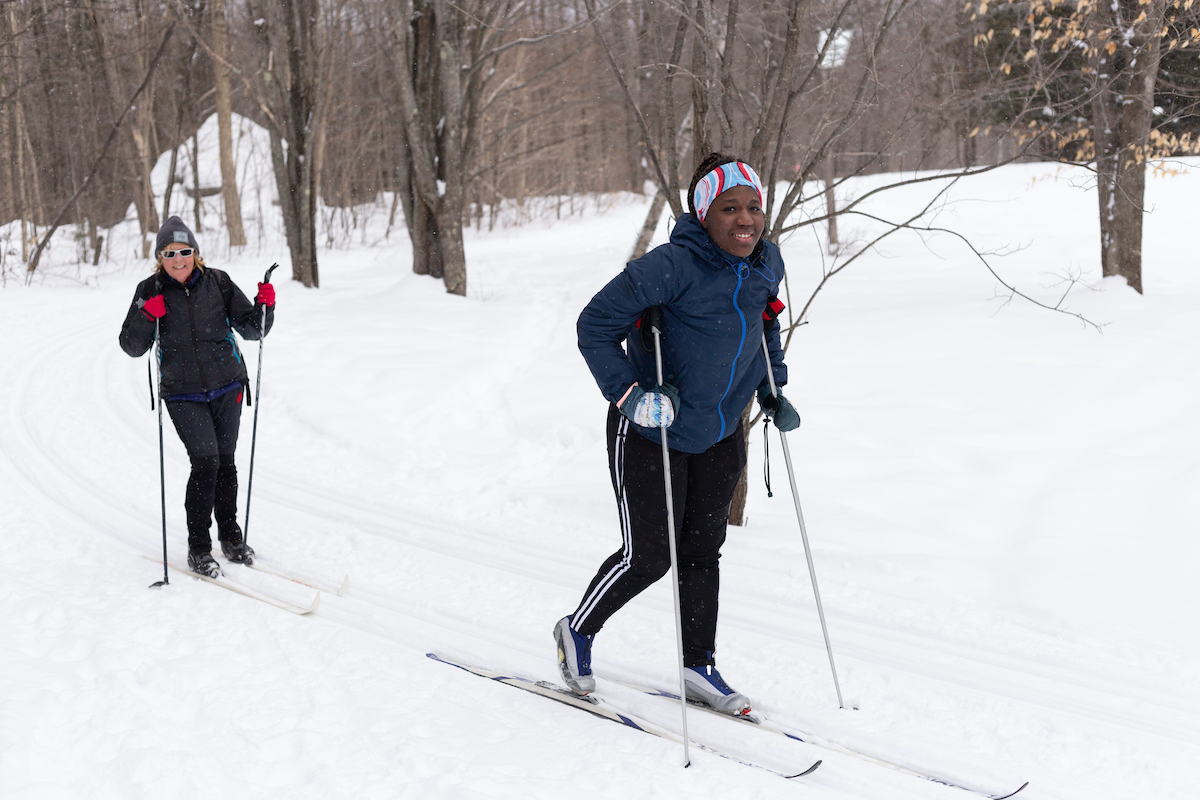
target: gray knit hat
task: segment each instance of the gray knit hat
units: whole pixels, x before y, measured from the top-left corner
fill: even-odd
[[[171,244],[185,244],[198,250],[199,248],[192,232],[186,225],[179,216],[171,216],[162,226],[157,234],[155,251],[156,255]]]

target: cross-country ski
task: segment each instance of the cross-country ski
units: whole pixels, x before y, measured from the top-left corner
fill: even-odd
[[[732,714],[720,711],[703,702],[688,699],[688,704],[703,712],[751,726],[760,730],[769,731],[793,740],[811,744],[928,781],[961,789],[991,800],[1007,800],[1028,787],[1028,782],[1023,783],[1017,788],[1008,792],[996,793],[979,787],[961,778],[954,778],[909,764],[900,763],[848,747],[815,734],[782,724],[756,713]],[[649,695],[677,701],[679,696],[668,691],[606,677],[605,679]]]
[[[244,584],[222,572],[215,575],[198,573],[183,563],[170,559],[167,563],[168,567],[183,576],[188,576],[223,588],[235,593],[299,615],[309,615],[319,608],[321,596],[319,592],[315,593],[310,603],[306,604],[293,602],[278,594]],[[233,568],[230,564],[226,569]]]
[[[288,580],[301,585],[340,597],[344,595],[350,588],[350,578],[348,574],[344,575],[341,581],[311,575],[305,572],[283,569],[276,567],[273,562],[269,562],[261,557],[257,557],[252,564],[246,565],[251,569]]]
[[[563,687],[519,676],[491,670],[430,652],[428,657],[438,662],[453,666],[475,675],[550,699],[624,725],[677,743],[680,738],[678,734],[659,728],[631,714],[620,711],[613,707],[610,701],[591,696],[581,697]],[[724,752],[709,744],[693,742],[700,750],[743,765],[766,771],[786,779],[800,778],[812,774],[822,763],[819,759],[796,771],[782,771]]]

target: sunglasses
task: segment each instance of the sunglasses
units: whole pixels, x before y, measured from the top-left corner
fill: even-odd
[[[190,256],[195,252],[193,248],[183,248],[178,250],[168,249],[163,252],[163,257],[169,259],[177,256],[184,257]]]

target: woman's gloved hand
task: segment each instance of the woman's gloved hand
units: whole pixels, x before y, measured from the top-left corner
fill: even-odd
[[[673,423],[679,402],[679,395],[676,388],[668,384],[663,384],[648,392],[634,384],[619,407],[621,412],[636,424],[642,427],[668,427]]]
[[[151,320],[156,320],[164,316],[166,312],[165,300],[163,295],[159,294],[151,297],[144,302],[141,309],[144,314]]]
[[[769,387],[762,387],[757,391],[759,402],[765,416],[773,421],[777,428],[783,432],[793,431],[800,426],[800,420],[799,415],[789,401],[779,391],[776,397],[772,395]]]
[[[258,304],[272,307],[275,303],[275,291],[272,284],[268,283],[258,283],[258,293],[255,299]]]

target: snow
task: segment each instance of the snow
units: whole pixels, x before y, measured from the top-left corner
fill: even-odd
[[[969,794],[693,712],[693,735],[778,768],[825,759],[817,773],[792,782],[693,750],[691,769],[680,768],[680,747],[430,661],[431,651],[553,682],[557,677],[550,631],[620,539],[603,448],[605,406],[575,346],[574,321],[583,304],[624,264],[650,197],[591,198],[579,214],[467,234],[470,297],[448,296],[438,281],[414,275],[401,222],[385,236],[390,201],[351,211],[322,209],[321,290],[289,281],[267,158],[239,157],[249,246],[231,250],[218,233],[220,197],[206,198],[202,253],[248,290],[277,259],[278,325],[266,342],[249,542],[272,562],[335,582],[351,574],[347,595],[324,594],[319,612],[301,618],[179,575],[155,591],[161,549],[156,416],[150,411],[145,360],[125,357],[115,340],[133,289],[150,265],[135,258],[136,220],[116,228],[101,268],[77,264],[71,229],[61,231],[30,287],[11,264],[0,298],[0,642],[0,795],[7,800],[74,798],[563,798],[962,798]],[[1047,165],[1016,165],[954,186],[935,224],[969,235],[1005,279],[1050,306],[1077,280],[1064,303],[1100,328],[1007,295],[961,241],[945,233],[898,233],[829,282],[791,343],[787,392],[804,423],[789,439],[842,688],[860,710],[838,710],[777,438],[771,442],[773,499],[763,489],[761,427],[751,438],[749,525],[731,531],[724,551],[719,663],[725,677],[769,717],[873,753],[1001,792],[1030,781],[1025,798],[1192,798],[1200,745],[1200,639],[1197,632],[1200,324],[1191,213],[1200,161],[1149,176],[1144,297],[1099,273],[1097,198],[1081,172]],[[671,597],[662,581],[612,619],[595,643],[600,688],[652,723],[678,728],[679,707],[621,689],[604,677],[674,686]],[[800,309],[822,275],[823,243],[807,228],[784,243],[792,309]],[[181,555],[187,457],[168,423],[165,437],[169,547]],[[901,219],[939,183],[875,201],[873,214]],[[850,253],[881,229],[863,217],[840,222]],[[216,185],[215,134],[201,130],[202,185]],[[264,136],[240,123],[244,150],[266,154]],[[252,411],[238,452],[244,495]],[[856,197],[886,178],[875,176],[846,187]],[[0,240],[15,248],[20,226],[8,225]]]

